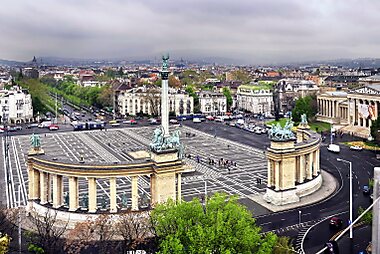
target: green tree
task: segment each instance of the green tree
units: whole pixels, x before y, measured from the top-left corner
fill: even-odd
[[[379,117],[374,121],[372,122],[371,131],[371,135],[379,144],[380,140],[380,131],[379,133],[380,127],[380,117]]]
[[[291,243],[291,239],[288,237],[278,237],[276,244],[273,250],[273,254],[287,254],[296,253],[296,252]]]
[[[316,115],[317,111],[316,96],[305,96],[307,97],[300,98],[296,101],[295,106],[292,112],[292,116],[294,121],[296,122],[300,122],[301,120],[301,116],[302,114],[306,114],[308,119],[310,119]]]
[[[226,194],[218,193],[213,196],[208,198],[204,206],[199,199],[194,199],[189,202],[176,203],[170,199],[167,203],[157,205],[151,216],[152,224],[159,242],[159,253],[260,253],[262,254],[271,253],[277,241],[277,236],[272,233],[262,235],[259,227],[257,227],[251,213],[243,206],[238,203],[236,196],[229,196]]]
[[[223,87],[223,93],[225,97],[226,95],[227,101],[227,110],[230,110],[230,108],[232,105],[233,101],[230,89],[228,88],[230,87]]]

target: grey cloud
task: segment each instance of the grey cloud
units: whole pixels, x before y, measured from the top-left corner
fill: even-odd
[[[299,0],[185,0],[181,1],[169,0],[158,1],[154,0],[129,1],[121,0],[64,0],[18,1],[4,0],[0,9],[0,58],[29,60],[33,55],[94,58],[109,57],[121,57],[127,59],[153,57],[169,50],[176,57],[187,57],[191,58],[208,57],[232,58],[251,64],[305,60],[314,60],[341,57],[378,57],[380,36],[376,30],[380,17],[377,13],[380,3],[369,0],[360,1],[356,0],[313,0],[309,1]]]

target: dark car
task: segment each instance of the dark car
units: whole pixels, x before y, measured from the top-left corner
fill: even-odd
[[[363,188],[363,194],[368,195],[370,194],[370,189],[368,185],[364,185]]]
[[[331,218],[329,223],[330,227],[335,228],[341,228],[343,224],[343,220],[341,218],[337,217],[333,217]]]

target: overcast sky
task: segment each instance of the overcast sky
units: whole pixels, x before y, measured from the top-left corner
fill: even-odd
[[[48,56],[83,58],[123,58],[127,60],[152,59],[168,51],[173,58],[194,59],[216,57],[235,59],[244,64],[262,64],[301,61],[306,60],[320,60],[341,58],[380,57],[380,35],[379,31],[380,17],[380,1],[374,0],[152,0],[129,1],[125,0],[1,0],[0,9],[0,59],[19,60],[30,60],[34,55],[39,57]]]

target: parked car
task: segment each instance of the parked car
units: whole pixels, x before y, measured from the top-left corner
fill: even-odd
[[[149,124],[153,125],[158,123],[157,119],[153,118],[151,118],[148,120]]]
[[[339,145],[334,144],[330,144],[327,148],[327,150],[331,152],[338,153],[340,152],[340,148]]]
[[[48,127],[50,131],[57,130],[59,130],[59,126],[54,124],[52,124]]]
[[[201,123],[201,119],[199,118],[193,118],[193,123]]]
[[[13,132],[17,131],[17,128],[14,126],[8,126],[8,130],[9,132]]]
[[[206,116],[206,119],[210,121],[213,121],[215,118],[214,117],[209,115],[210,116]]]
[[[370,189],[368,185],[364,185],[363,188],[363,194],[367,195],[370,194]]]
[[[343,224],[343,220],[341,218],[337,217],[333,217],[331,218],[329,223],[330,227],[337,228],[341,228]]]
[[[176,119],[171,119],[170,118],[169,123],[174,124],[178,124],[178,120]]]
[[[16,126],[15,125],[16,130],[22,130],[22,126],[18,126],[20,125]]]
[[[38,127],[39,124],[37,123],[31,123],[27,125],[26,128],[29,129],[33,128]]]
[[[363,148],[360,146],[350,146],[350,150],[361,151]]]

